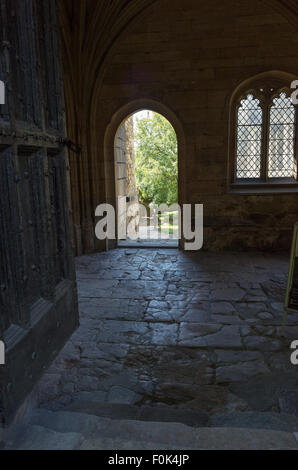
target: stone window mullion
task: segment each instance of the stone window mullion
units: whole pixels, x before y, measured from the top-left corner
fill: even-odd
[[[264,102],[262,106],[263,113],[262,132],[262,139],[261,162],[261,180],[268,182],[269,155],[269,145],[270,123],[270,116],[271,98],[269,99],[267,98]]]

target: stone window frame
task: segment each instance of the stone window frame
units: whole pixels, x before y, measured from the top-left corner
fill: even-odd
[[[284,92],[289,97],[292,93],[291,84],[297,77],[280,72],[280,77],[277,72],[268,72],[249,80],[240,85],[235,91],[230,102],[230,130],[229,157],[228,192],[233,193],[246,194],[279,193],[289,193],[298,192],[298,166],[297,162],[298,150],[298,106],[293,104],[296,109],[296,125],[295,132],[294,153],[296,169],[296,177],[290,178],[283,177],[275,178],[269,178],[268,173],[269,152],[270,110],[273,104],[273,100],[279,96]],[[250,93],[255,98],[260,99],[260,105],[263,111],[261,153],[261,174],[260,178],[237,179],[236,173],[237,169],[237,146],[238,124],[238,111],[242,100],[247,98]]]

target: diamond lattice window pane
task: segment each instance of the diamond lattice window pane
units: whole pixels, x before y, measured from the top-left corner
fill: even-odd
[[[269,146],[269,178],[280,177],[295,177],[295,161],[294,152],[295,130],[295,108],[290,99],[285,93],[281,93],[279,97],[273,100],[273,104],[270,110],[270,123]]]
[[[256,99],[250,93],[247,98],[241,101],[238,113],[237,138],[237,178],[260,178],[261,172],[261,153],[262,131],[263,112],[260,106],[260,101]]]

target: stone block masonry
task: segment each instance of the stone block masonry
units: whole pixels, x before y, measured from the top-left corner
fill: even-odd
[[[113,170],[111,161],[105,159],[104,139],[112,119],[116,119],[120,109],[127,106],[130,112],[137,111],[129,107],[132,102],[147,104],[150,100],[163,105],[173,112],[180,124],[184,135],[180,139],[179,187],[180,203],[203,203],[206,217],[205,248],[218,251],[224,249],[240,250],[247,249],[289,249],[293,225],[298,216],[297,194],[282,192],[271,194],[230,194],[228,187],[229,102],[236,86],[259,73],[272,70],[288,72],[298,76],[298,60],[297,56],[298,32],[294,17],[279,1],[266,3],[260,0],[225,0],[211,0],[207,2],[188,0],[163,0],[156,2],[146,2],[147,8],[124,29],[106,55],[105,65],[94,78],[94,87],[85,86],[96,91],[92,109],[87,109],[84,115],[91,123],[91,143],[87,158],[93,171],[83,180],[92,182],[94,206],[113,198],[112,183],[105,177]],[[89,182],[86,191],[86,201],[90,201]],[[94,248],[100,249],[100,245],[95,242]],[[164,116],[171,121],[171,115]]]

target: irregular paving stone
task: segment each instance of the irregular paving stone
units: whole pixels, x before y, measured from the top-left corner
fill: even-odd
[[[155,300],[153,300],[149,302],[149,308],[154,309],[162,310],[167,309],[171,308],[170,307],[169,303],[164,301],[158,300],[160,301]]]
[[[104,403],[107,399],[107,392],[105,391],[98,391],[90,392],[82,391],[84,392],[79,392],[73,395],[73,401],[86,401],[98,403]]]
[[[151,321],[160,322],[172,322],[174,319],[173,315],[171,310],[163,310],[151,309],[147,309],[146,314],[145,312],[144,320],[146,321],[153,322]],[[180,312],[180,316],[182,317],[182,315]]]
[[[278,278],[280,279],[272,279],[262,282],[262,288],[269,298],[278,302],[282,302],[284,300],[286,291],[287,281],[287,280],[283,278]]]
[[[268,299],[268,296],[261,290],[263,289],[249,289],[246,293],[243,300],[247,301],[248,302],[260,302],[265,301],[265,303]]]
[[[176,324],[171,324],[171,325],[159,323],[151,323],[150,326],[151,332],[152,330],[152,335],[151,340],[152,344],[167,345],[173,345],[177,343],[178,336],[178,325]]]
[[[210,322],[211,318],[210,314],[207,311],[198,309],[190,309],[183,315],[182,320],[184,322],[195,322],[202,323],[206,322],[206,323]]]
[[[47,408],[56,409],[70,406],[74,401],[96,405],[101,402],[102,413],[109,393],[117,400],[131,400],[127,395],[141,397],[141,406],[159,403],[175,408],[186,407],[198,412],[207,411],[211,413],[263,408],[278,408],[282,391],[296,389],[297,368],[291,365],[289,346],[291,339],[298,339],[298,332],[293,324],[295,320],[289,314],[285,340],[281,338],[280,326],[284,307],[272,290],[281,291],[287,276],[288,262],[274,255],[220,253],[185,253],[175,250],[121,250],[81,257],[77,262],[80,296],[81,325],[49,370],[48,379],[41,383],[39,399]],[[278,378],[285,371],[294,380],[285,379],[279,388],[268,382],[268,377]],[[241,386],[234,394],[234,386]],[[135,410],[128,416],[136,416]],[[215,385],[217,379],[221,384]]]
[[[239,332],[239,328],[235,326],[231,325],[232,326],[224,326],[221,330],[214,334],[209,335],[205,338],[207,347],[220,348],[240,348],[242,345],[241,337]]]
[[[295,312],[288,312],[287,319],[287,325],[292,324],[297,325],[298,323],[298,311],[297,313]]]
[[[244,327],[240,327],[240,332],[241,336],[245,337],[246,336],[250,335],[251,333],[251,328],[247,326],[242,326]]]
[[[128,370],[124,369],[120,374],[107,376],[101,380],[101,389],[103,390],[110,391],[113,386],[118,386],[129,389],[129,390],[133,390],[138,392],[140,388],[138,384],[138,374],[134,369]]]
[[[225,325],[239,325],[244,324],[244,321],[239,318],[235,315],[236,316],[222,315],[211,315],[211,322],[214,323]]]
[[[80,315],[92,319],[107,319],[139,321],[146,310],[147,306],[147,302],[137,301],[127,299],[115,299],[106,298],[102,299],[87,299],[80,301],[79,305]]]
[[[252,361],[255,361],[262,358],[262,356],[260,352],[252,351],[244,351],[222,350],[216,350],[215,352],[217,357],[217,361],[215,362],[222,363],[232,364]]]
[[[245,302],[237,302],[236,304],[235,302],[235,307],[236,311],[240,314],[243,319],[254,318],[256,318],[257,314],[261,312],[266,311],[266,305],[265,303],[255,302],[251,303]]]
[[[162,444],[170,444],[175,443],[179,445],[185,445],[186,447],[191,443],[193,443],[196,436],[196,430],[193,428],[180,423],[158,422],[134,421],[128,421],[124,420],[120,421],[111,420],[107,421],[102,431],[100,431],[102,436],[107,437],[120,438],[118,437],[127,438],[135,437],[134,439],[138,438],[145,442],[155,442],[157,445]]]
[[[270,371],[263,361],[262,362],[257,361],[245,362],[235,365],[217,367],[216,372],[216,383],[224,383],[243,382],[249,378],[257,376],[259,374],[263,374],[270,373]]]
[[[279,399],[279,403],[280,409],[282,413],[287,413],[298,418],[298,401],[297,390],[291,390],[293,391],[288,391],[282,392]]]
[[[274,318],[272,314],[268,312],[262,312],[260,313],[256,316],[262,320],[272,320]]]
[[[201,351],[189,351],[188,353],[180,350],[174,351],[161,352],[158,360],[152,371],[152,377],[156,380],[157,386],[162,382],[166,382],[177,381],[178,383],[191,384],[207,384],[211,382],[214,374],[213,373],[212,363],[208,355]]]
[[[100,325],[99,330],[97,333],[97,342],[110,343],[137,343],[142,344],[149,341],[151,336],[149,328],[146,323],[138,322],[119,321],[107,320],[103,320]]]
[[[234,313],[235,312],[235,308],[231,303],[227,302],[211,302],[211,311],[213,314],[220,315],[230,315]]]
[[[175,381],[171,382],[161,382],[157,384],[155,392],[155,398],[161,403],[169,405],[182,406],[187,406],[188,408],[188,403],[197,398],[202,390],[205,389],[205,385],[187,384],[179,383]],[[198,409],[203,411],[203,402]]]
[[[141,401],[142,397],[141,395],[129,389],[123,387],[117,386],[113,387],[112,387],[108,395],[107,399],[109,403],[130,404],[135,404]]]
[[[157,295],[165,295],[167,287],[167,283],[163,281],[156,282],[154,281],[141,281],[143,280],[135,281],[130,280],[124,281],[122,279],[116,289],[112,289],[112,294],[115,298],[124,299],[128,298],[131,299],[141,299],[150,298]]]
[[[65,411],[53,412],[45,410],[36,409],[30,417],[30,424],[36,425],[51,429],[56,432],[63,433],[82,433],[85,437],[93,434],[100,426],[99,419],[95,416],[79,413],[73,413]]]
[[[201,410],[201,411],[190,410],[186,408],[175,408],[175,407],[160,405],[162,406],[150,407],[146,406],[142,407],[139,417],[140,420],[148,421],[153,422],[176,422],[182,423],[189,426],[197,427],[201,427],[206,426],[209,420],[209,414]]]
[[[211,291],[210,300],[213,301],[239,301],[243,299],[245,295],[245,290],[242,289],[237,287],[233,287],[235,288],[229,288],[215,289]]]
[[[288,449],[290,450],[297,449],[297,443],[293,433],[279,431],[242,429],[232,428],[202,428],[198,431],[199,435],[198,449],[213,450],[272,450],[277,449],[284,450]]]
[[[212,324],[192,323],[181,323],[179,335],[179,344],[186,346],[201,347],[207,347],[206,337],[210,335],[214,334],[221,330],[221,326]]]
[[[240,428],[265,429],[283,431],[290,432],[298,429],[298,417],[283,413],[258,412],[252,411],[246,411],[241,413],[221,414],[213,415],[210,419],[209,424],[210,426],[219,427],[233,427]]]
[[[33,425],[31,426],[27,426],[24,430],[19,432],[19,436],[15,437],[12,443],[7,442],[6,450],[74,450],[79,448],[83,441],[83,437],[80,433],[70,432],[61,433],[39,426]]]
[[[54,374],[50,372],[44,375],[41,379],[36,388],[36,395],[38,403],[41,405],[51,400],[55,400],[60,394],[61,386],[62,373],[58,374]]]
[[[186,402],[182,406],[195,410],[204,410],[210,414],[224,412],[230,412],[246,410],[248,407],[247,403],[233,394],[225,387],[217,385],[203,385],[197,388],[195,398]]]
[[[248,336],[243,339],[245,345],[248,349],[252,349],[266,351],[280,351],[283,347],[282,342],[278,340],[272,340],[265,337],[259,336]]]
[[[289,373],[283,373],[279,371],[278,374],[274,373],[262,375],[248,380],[243,383],[237,383],[231,384],[229,388],[231,392],[243,399],[248,403],[251,408],[257,411],[272,411],[273,407],[278,409],[279,401],[279,397],[286,391],[296,389],[298,382],[297,376]]]
[[[86,401],[82,401],[78,400],[65,407],[63,411],[73,412],[77,413],[78,412],[84,414],[95,416],[102,418],[125,420],[125,419],[132,420],[137,420],[140,412],[140,408],[133,405],[113,403],[99,403]]]
[[[98,451],[101,450],[107,451],[108,450],[122,450],[126,451],[133,450],[131,451],[142,450],[156,450],[157,446],[156,442],[152,442],[137,440],[137,436],[135,440],[129,439],[107,438],[97,437],[99,438],[86,439],[81,446],[80,450]],[[158,450],[192,450],[192,448],[184,445],[180,445],[176,444],[172,446],[168,444],[158,444]]]
[[[285,351],[275,352],[264,352],[264,357],[266,362],[275,375],[280,373],[280,371],[289,373],[295,375],[297,368],[297,366],[295,366],[291,363],[288,345]]]
[[[118,285],[118,281],[114,280],[98,279],[95,280],[91,279],[81,280],[77,281],[78,289],[78,294],[80,298],[94,298],[109,297],[111,289]]]
[[[294,341],[297,341],[298,339],[298,326],[295,326],[286,324],[286,326],[284,329],[284,331],[282,327],[277,328],[277,336],[287,343],[288,349],[293,340]]]
[[[276,330],[275,328],[271,326],[261,325],[255,325],[254,328],[260,335],[271,337],[275,336]]]

